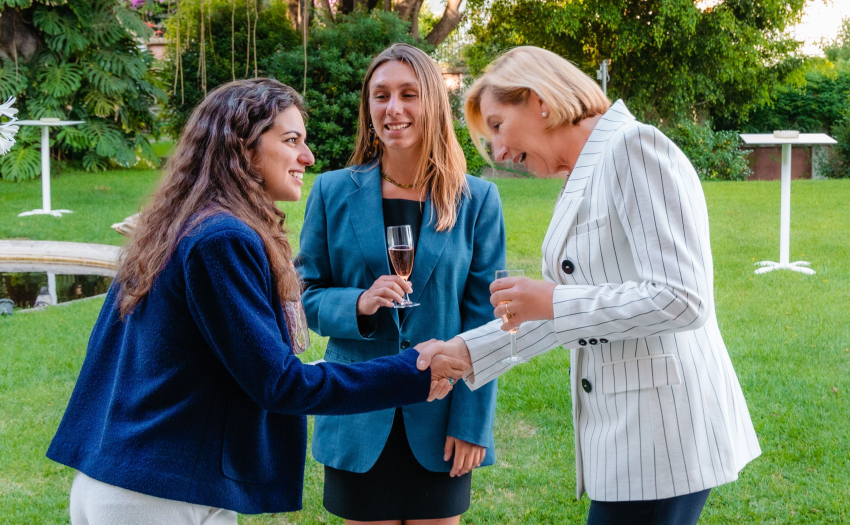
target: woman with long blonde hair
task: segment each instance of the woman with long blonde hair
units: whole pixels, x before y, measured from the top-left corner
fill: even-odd
[[[306,285],[303,299],[310,328],[330,338],[325,357],[326,361],[348,363],[401,353],[421,342],[477,327],[492,319],[488,288],[496,271],[505,268],[505,236],[500,202],[495,185],[466,175],[466,160],[454,134],[447,91],[437,64],[420,49],[397,43],[377,56],[364,77],[356,148],[348,168],[319,175],[310,193],[302,235],[298,266]],[[495,462],[492,429],[496,398],[496,382],[474,392],[462,385],[440,402],[374,412],[370,415],[317,417],[313,437],[313,454],[325,467],[324,506],[348,522],[421,523],[457,523],[470,504],[471,468]],[[415,256],[410,278],[388,261],[386,228],[410,225]],[[397,309],[407,293],[418,306]]]

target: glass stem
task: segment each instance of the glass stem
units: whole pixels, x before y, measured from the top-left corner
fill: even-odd
[[[515,333],[511,333],[511,358],[515,357],[516,353],[516,335]]]

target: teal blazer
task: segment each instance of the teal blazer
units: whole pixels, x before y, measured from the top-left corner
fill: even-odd
[[[381,356],[395,355],[432,338],[445,340],[493,320],[489,288],[496,271],[505,268],[505,230],[498,190],[494,184],[467,175],[469,190],[460,203],[456,225],[450,231],[438,232],[429,194],[425,206],[411,281],[413,288],[411,299],[421,305],[408,310],[401,325],[396,309],[382,308],[370,318],[357,320],[356,300],[380,276],[390,274],[383,217],[380,170],[377,164],[344,169],[322,174],[316,180],[309,195],[296,264],[306,285],[302,298],[310,328],[329,340],[324,360],[335,363],[363,362]],[[464,384],[458,384],[444,400],[407,406],[402,409],[409,443],[417,460],[428,470],[439,472],[451,471],[452,461],[443,461],[443,451],[447,435],[488,448],[482,466],[495,463],[492,429],[496,403],[496,384],[490,384],[473,392]],[[338,469],[364,473],[375,464],[384,447],[392,425],[394,409],[349,416],[316,416],[311,452],[319,462]]]

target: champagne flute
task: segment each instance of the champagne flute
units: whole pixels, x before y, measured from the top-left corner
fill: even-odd
[[[511,344],[511,356],[501,360],[500,363],[505,364],[516,364],[528,362],[528,359],[522,357],[516,354],[516,334],[518,330],[518,326],[517,328],[510,330]],[[510,277],[519,277],[524,276],[523,270],[498,270],[495,275],[496,279],[500,279]],[[507,323],[509,319],[508,315],[501,316],[503,323]],[[498,305],[507,305],[510,301],[501,301]]]
[[[390,261],[397,275],[406,281],[408,280],[412,272],[414,261],[414,245],[411,226],[407,225],[393,226],[387,228],[387,242]],[[419,306],[419,303],[415,303],[411,301],[407,293],[405,291],[404,300],[393,307],[397,309]]]

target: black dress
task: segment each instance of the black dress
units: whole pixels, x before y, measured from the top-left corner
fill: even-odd
[[[459,477],[450,477],[448,472],[433,472],[426,469],[417,461],[409,445],[401,409],[396,408],[391,431],[383,450],[374,466],[365,473],[355,473],[325,466],[324,506],[330,513],[348,520],[367,521],[428,519],[448,518],[462,514],[469,508],[472,472]],[[383,199],[383,210],[385,227],[410,224],[417,248],[422,219],[422,202],[399,199]],[[400,308],[400,321],[406,311]]]

